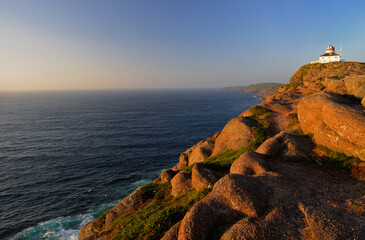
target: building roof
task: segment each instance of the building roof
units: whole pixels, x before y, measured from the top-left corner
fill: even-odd
[[[332,53],[324,53],[326,54],[320,55],[320,57],[323,56],[340,56],[340,54]]]

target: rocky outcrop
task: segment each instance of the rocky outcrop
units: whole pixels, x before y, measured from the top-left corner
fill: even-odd
[[[359,157],[360,159],[365,160],[365,116],[363,111],[356,110],[362,106],[351,101],[341,96],[324,92],[305,97],[298,105],[298,118],[304,133],[311,133],[318,144],[325,146],[335,151],[341,152]]]
[[[250,140],[254,138],[251,128],[258,125],[252,120],[248,118],[242,117],[238,117],[229,121],[215,141],[215,146],[212,154],[213,156],[218,154],[225,150],[230,149],[234,149],[232,150],[238,149],[248,144]]]
[[[217,227],[230,223],[245,216],[256,217],[262,212],[270,192],[269,188],[258,179],[236,174],[228,174],[216,183],[211,193],[191,209],[185,216],[181,223],[178,236],[178,240],[189,239],[211,239],[210,233]]]

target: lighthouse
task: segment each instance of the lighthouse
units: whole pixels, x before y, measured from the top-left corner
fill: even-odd
[[[321,63],[337,62],[341,61],[341,55],[343,54],[337,54],[335,51],[335,47],[331,45],[329,45],[326,50],[324,54],[319,56],[319,58],[318,62]],[[342,48],[341,51],[342,53]]]

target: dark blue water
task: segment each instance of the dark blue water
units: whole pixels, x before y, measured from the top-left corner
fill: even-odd
[[[251,106],[261,101],[249,94],[212,90],[131,90],[129,91],[105,91],[4,93],[0,95],[0,239],[77,239],[79,229],[86,223],[97,217],[105,210],[111,207],[138,186],[156,178],[163,169],[169,168],[176,164],[180,153],[197,142],[212,135],[223,128],[226,122]]]

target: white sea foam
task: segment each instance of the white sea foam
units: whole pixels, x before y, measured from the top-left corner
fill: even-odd
[[[79,232],[82,227],[99,216],[105,211],[115,206],[121,200],[117,200],[110,203],[99,205],[88,210],[87,214],[81,214],[73,216],[69,216],[56,218],[45,222],[39,223],[38,225],[26,229],[14,236],[13,240],[40,240],[38,239],[47,240],[77,240],[78,238]],[[151,179],[142,179],[131,184],[127,187],[122,189],[122,191],[127,193],[132,191],[136,188],[147,183],[151,182]]]
[[[82,226],[89,222],[95,218],[89,213],[86,214],[83,214],[72,216],[61,217],[44,222],[37,225],[24,230],[16,235],[12,240],[26,240],[24,239],[30,240],[34,239],[55,240],[77,240],[79,232]]]

